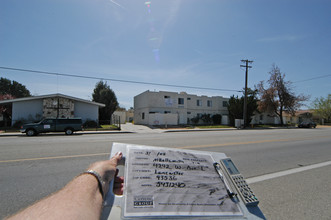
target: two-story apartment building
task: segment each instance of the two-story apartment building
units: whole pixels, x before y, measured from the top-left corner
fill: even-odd
[[[178,93],[174,92],[159,91],[159,92],[146,91],[134,97],[134,120],[135,124],[156,125],[168,125],[191,124],[191,119],[199,115],[208,114],[213,115],[218,114],[222,114],[222,124],[228,124],[228,112],[227,107],[229,99],[221,96],[215,96],[211,97],[194,95],[183,92]]]

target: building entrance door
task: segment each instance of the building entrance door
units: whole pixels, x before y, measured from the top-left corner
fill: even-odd
[[[183,113],[179,113],[179,123],[177,124],[186,124],[187,122],[186,115]]]

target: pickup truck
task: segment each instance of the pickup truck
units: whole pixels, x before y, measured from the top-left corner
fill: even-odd
[[[22,125],[20,130],[22,133],[26,133],[27,136],[32,136],[36,135],[40,133],[55,132],[65,132],[66,135],[70,135],[74,133],[74,131],[81,131],[82,129],[82,120],[79,118],[47,118],[37,123],[31,123]]]

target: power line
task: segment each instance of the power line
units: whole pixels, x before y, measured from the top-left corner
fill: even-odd
[[[0,66],[0,69],[25,72],[36,73],[41,74],[52,75],[69,77],[82,78],[89,79],[106,80],[118,82],[127,83],[139,84],[150,85],[163,86],[170,87],[185,88],[190,89],[209,90],[224,91],[239,92],[243,92],[239,90],[226,89],[222,89],[212,88],[202,87],[188,86],[182,85],[164,84],[158,83],[144,82],[138,81],[124,80],[108,78],[98,77],[84,76],[73,74],[62,73],[54,72],[43,71],[35,70],[24,69],[9,67],[4,67]]]
[[[292,83],[296,83],[309,81],[322,78],[330,77],[331,75],[331,74],[326,74],[328,75],[324,75],[311,78],[303,80],[295,81]]]

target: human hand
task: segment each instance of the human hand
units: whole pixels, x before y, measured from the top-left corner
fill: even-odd
[[[114,193],[119,195],[123,194],[123,183],[124,178],[122,177],[117,177],[118,171],[116,168],[119,162],[122,158],[122,152],[118,152],[109,160],[103,161],[99,161],[92,164],[88,169],[90,170],[94,170],[95,172],[99,173],[104,183],[103,186],[103,191],[105,196],[108,192],[109,188],[109,184],[112,179],[114,179]]]
[[[119,176],[121,177],[117,176],[118,174],[118,168],[117,171],[115,175],[114,184],[113,190],[114,194],[119,195],[123,195],[124,179],[125,178],[123,176]]]

